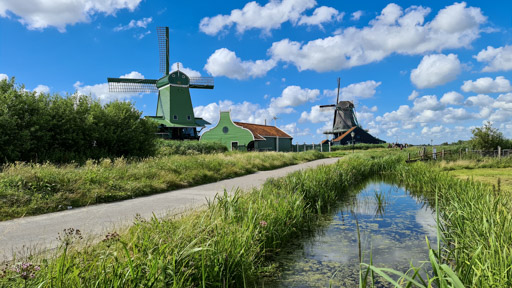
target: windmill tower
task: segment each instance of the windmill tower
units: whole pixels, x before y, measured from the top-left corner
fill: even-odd
[[[156,122],[159,128],[158,133],[163,139],[175,139],[179,140],[190,139],[199,139],[197,128],[203,128],[210,123],[200,118],[196,118],[194,114],[189,88],[208,89],[214,89],[214,83],[213,78],[209,77],[190,77],[181,71],[177,70],[169,74],[169,27],[157,27],[159,53],[160,59],[160,71],[165,75],[159,79],[108,78],[109,92],[134,92],[143,93],[158,92],[158,98],[156,116],[146,116],[146,118]]]
[[[339,101],[340,83],[340,78],[338,78],[338,84],[336,104],[320,105],[320,109],[334,108],[333,126],[331,130],[324,131],[324,134],[333,134],[333,138],[337,138],[344,133],[354,127],[360,127],[355,112],[355,107],[353,101]]]

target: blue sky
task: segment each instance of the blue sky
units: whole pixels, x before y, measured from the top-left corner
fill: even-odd
[[[341,99],[355,101],[359,122],[374,135],[389,142],[400,141],[414,144],[451,142],[471,138],[471,128],[491,120],[508,138],[512,137],[512,13],[512,1],[473,1],[461,2],[439,1],[363,1],[284,0],[244,2],[234,1],[48,0],[0,0],[0,78],[13,76],[29,90],[62,94],[80,92],[98,98],[104,103],[117,99],[132,101],[146,115],[155,115],[157,94],[124,94],[108,93],[106,77],[142,77],[150,79],[160,79],[156,26],[170,26],[171,63],[181,62],[182,70],[192,76],[214,76],[215,90],[191,90],[195,113],[215,124],[220,110],[231,110],[233,120],[257,123],[270,122],[274,116],[278,126],[293,136],[295,142],[317,143],[327,137],[321,133],[331,125],[333,112],[319,110],[318,105],[334,103],[337,77],[341,78]]]

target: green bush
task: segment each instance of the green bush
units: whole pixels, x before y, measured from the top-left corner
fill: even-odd
[[[209,154],[227,152],[228,150],[226,146],[221,143],[213,142],[186,141],[167,140],[159,139],[157,142],[158,149],[158,153],[160,156],[179,155]]]
[[[16,161],[35,162],[41,163],[48,161],[59,163],[77,162],[82,163],[89,159],[95,159],[121,157],[144,157],[153,155],[155,151],[155,125],[147,120],[141,118],[141,113],[135,109],[132,103],[126,102],[113,102],[103,105],[90,97],[76,94],[63,97],[57,94],[52,95],[27,91],[21,86],[17,88],[13,79],[0,81],[0,139],[0,163],[7,163]]]
[[[471,130],[473,135],[470,141],[471,145],[476,149],[481,150],[496,150],[498,146],[508,149],[511,143],[509,139],[508,141],[504,136],[497,128],[493,128],[491,122],[487,122],[481,127],[477,127]]]

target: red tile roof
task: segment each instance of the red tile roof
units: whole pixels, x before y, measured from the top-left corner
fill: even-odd
[[[333,140],[333,142],[337,142],[341,140],[345,137],[351,132],[358,127],[356,126],[355,126],[351,128],[343,134],[338,137],[337,138]]]
[[[239,122],[234,122],[235,125],[240,126],[247,129],[251,131],[255,138],[255,140],[266,140],[262,137],[271,137],[288,138],[292,138],[292,137],[283,131],[278,128],[274,126],[270,126],[264,125],[254,124]]]

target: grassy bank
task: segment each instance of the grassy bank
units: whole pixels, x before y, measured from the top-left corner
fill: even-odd
[[[123,158],[119,158],[112,161],[108,159],[97,163],[90,161],[82,166],[75,165],[29,164],[21,163],[6,165],[0,175],[0,220],[4,220],[23,216],[40,214],[99,203],[110,202],[163,192],[170,190],[214,182],[219,180],[248,174],[256,171],[273,169],[316,159],[323,158],[322,154],[318,152],[298,153],[234,153],[201,155],[196,152],[186,156],[174,155],[149,158],[139,161],[127,161]]]
[[[430,260],[434,267],[434,273],[429,281],[423,282],[419,281],[419,287],[431,287],[429,283],[433,283],[437,287],[457,287],[457,279],[466,287],[512,287],[512,199],[509,193],[481,182],[468,179],[462,180],[453,177],[444,170],[457,171],[456,168],[465,167],[469,162],[456,162],[454,163],[416,163],[409,165],[398,165],[393,171],[389,171],[388,176],[405,186],[414,194],[430,202],[437,197],[442,247],[440,251],[432,249]],[[484,166],[498,166],[507,165],[496,160],[486,160],[485,163],[474,163],[473,167]],[[409,277],[413,276],[417,267],[408,272]],[[488,168],[475,168],[479,170]],[[435,202],[430,204],[435,207]],[[442,263],[447,266],[441,267]]]
[[[435,262],[451,268],[466,287],[511,287],[512,283],[512,201],[509,195],[476,181],[455,179],[436,164],[423,163],[405,164],[405,154],[386,156],[390,152],[376,152],[355,154],[332,165],[295,173],[281,179],[268,181],[263,188],[246,194],[222,195],[205,210],[177,219],[148,220],[138,219],[128,231],[118,234],[113,231],[99,244],[87,245],[75,231],[70,230],[61,236],[62,244],[52,259],[32,258],[32,265],[20,263],[16,266],[10,266],[0,273],[0,286],[57,287],[93,286],[102,287],[204,287],[253,286],[261,275],[273,272],[272,256],[291,239],[299,237],[304,232],[316,227],[318,214],[328,211],[349,189],[373,176],[381,174],[406,187],[415,195],[429,201],[438,196],[443,249],[430,251]],[[455,287],[452,275],[433,270],[440,274],[431,275],[431,283],[437,287]],[[22,277],[23,270],[32,273],[33,277]]]
[[[35,258],[31,261],[41,269],[33,273],[33,279],[26,279],[28,287],[71,287],[75,286],[122,287],[217,287],[240,286],[257,282],[258,277],[273,270],[269,256],[308,229],[314,229],[318,213],[329,209],[343,193],[347,193],[348,187],[397,164],[393,158],[373,162],[366,159],[355,159],[335,165],[294,173],[281,179],[268,181],[263,188],[244,195],[237,194],[233,196],[222,195],[204,211],[200,211],[180,219],[148,220],[138,220],[127,232],[120,235],[113,231],[98,245],[84,245],[74,230],[62,236],[62,244],[54,259],[47,260]],[[7,270],[0,283],[6,286],[20,286],[26,283],[16,271]]]

